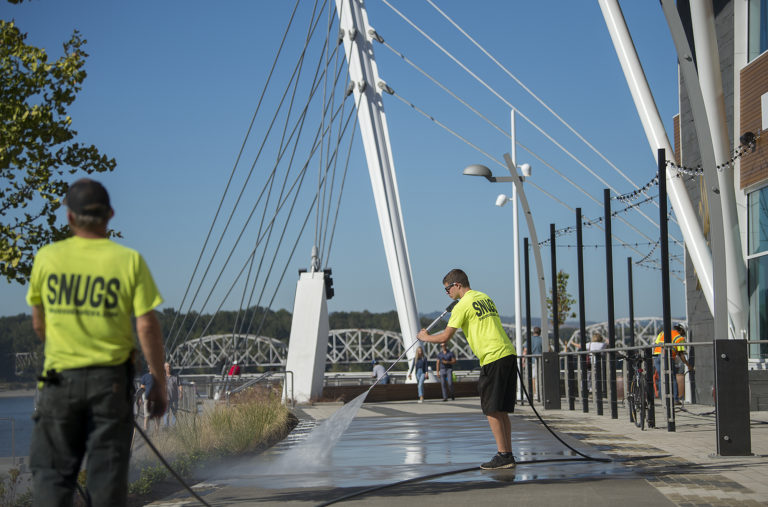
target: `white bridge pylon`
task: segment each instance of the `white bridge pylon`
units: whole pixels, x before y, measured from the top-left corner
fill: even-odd
[[[403,220],[398,187],[383,100],[381,91],[387,89],[386,83],[379,78],[372,42],[375,37],[375,31],[369,24],[364,0],[336,0],[336,7],[339,18],[340,38],[343,43],[357,110],[357,118],[366,158],[388,267],[400,326],[407,347],[413,344],[420,328],[410,261]],[[414,349],[409,349],[407,355],[410,361],[415,355]]]

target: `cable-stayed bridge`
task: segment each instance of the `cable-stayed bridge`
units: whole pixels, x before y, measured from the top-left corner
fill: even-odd
[[[413,114],[416,120],[448,137],[451,153],[469,153],[506,170],[499,154],[511,141],[536,165],[537,176],[526,179],[526,186],[537,192],[535,206],[547,206],[547,219],[565,223],[553,210],[570,213],[584,205],[583,226],[599,235],[604,225],[597,214],[603,211],[602,189],[609,188],[612,199],[623,205],[610,214],[616,223],[611,232],[614,246],[633,256],[635,266],[658,269],[658,212],[645,212],[642,206],[658,206],[651,191],[657,184],[653,162],[649,158],[646,172],[612,160],[539,96],[512,70],[508,57],[494,55],[433,1],[422,11],[401,9],[384,0],[379,7],[375,31],[364,19],[359,30],[337,19],[350,15],[347,3],[322,3],[330,11],[305,9],[297,2],[285,28],[283,40],[299,37],[292,52],[276,46],[273,70],[266,78],[251,124],[242,142],[244,148],[238,154],[227,184],[202,246],[179,309],[179,315],[167,332],[167,349],[174,359],[201,365],[221,358],[224,338],[210,338],[207,334],[215,315],[205,322],[211,305],[247,308],[258,306],[272,308],[280,291],[284,292],[301,255],[314,248],[312,267],[325,271],[331,264],[334,240],[347,175],[362,165],[353,147],[389,144],[383,133],[375,143],[358,123],[365,107],[383,110],[385,102],[396,115]],[[405,237],[381,229],[394,285],[396,304],[403,328],[413,331],[402,315],[417,315],[412,291]],[[280,364],[280,347],[263,336],[261,317],[245,317],[235,332],[252,338],[253,363]],[[401,214],[397,186],[393,181],[372,182],[377,210],[399,227],[406,221]],[[349,51],[359,46],[366,54],[376,53],[386,81],[357,73],[358,58],[346,59],[343,47]],[[345,337],[328,350],[332,361],[362,361],[366,356],[360,345],[350,345]],[[388,352],[379,357],[386,361],[397,347],[386,344],[390,338],[374,333],[366,346]],[[474,60],[438,41],[453,36],[481,55]],[[524,92],[515,96],[497,80],[485,76],[499,71]],[[510,111],[520,120],[519,137],[514,137],[505,124]],[[673,255],[672,277],[682,281],[683,255]],[[457,29],[435,31],[429,19],[438,18]],[[458,73],[477,84],[478,93],[470,96]],[[677,229],[671,233],[673,245],[683,245]],[[558,228],[558,238],[573,233],[572,227]],[[397,149],[397,160],[409,165],[408,156]],[[502,267],[502,261],[490,258],[486,264]],[[367,107],[364,92],[375,95]],[[534,107],[546,109],[546,114],[534,114]],[[385,245],[390,237],[396,237],[394,246]],[[424,58],[433,49],[438,57]],[[175,347],[187,348],[184,357]],[[574,246],[563,241],[558,248]],[[440,59],[445,65],[429,65]],[[417,37],[406,37],[411,30]]]

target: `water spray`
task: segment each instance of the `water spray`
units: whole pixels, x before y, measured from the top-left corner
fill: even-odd
[[[322,463],[323,458],[330,453],[339,439],[349,426],[359,410],[368,394],[380,382],[381,376],[369,388],[335,412],[326,420],[312,431],[302,443],[290,449],[282,455],[275,468],[286,472],[297,473],[304,470],[308,463]],[[433,328],[446,314],[450,312],[457,303],[454,301],[427,327],[427,331]],[[400,355],[385,372],[386,375],[420,340],[417,339],[409,346]]]

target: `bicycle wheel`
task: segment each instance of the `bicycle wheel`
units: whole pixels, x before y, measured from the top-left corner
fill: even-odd
[[[647,409],[648,398],[646,390],[646,383],[644,377],[640,376],[638,379],[637,403],[638,421],[636,421],[636,425],[642,429],[640,430],[645,430],[645,425]]]
[[[630,384],[629,389],[628,397],[627,397],[630,420],[636,424],[638,423],[637,412],[639,406],[640,400],[637,396],[637,392],[638,386],[637,378],[635,376]]]

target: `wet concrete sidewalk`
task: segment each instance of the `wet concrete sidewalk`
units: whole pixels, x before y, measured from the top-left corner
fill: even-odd
[[[543,417],[566,443],[588,456],[614,459],[609,463],[584,460],[555,439],[538,420],[530,407],[521,406],[512,417],[513,446],[519,465],[512,471],[482,471],[476,467],[496,453],[493,439],[477,398],[463,398],[456,401],[396,402],[364,404],[333,450],[325,457],[305,456],[285,470],[280,464],[287,450],[296,448],[313,427],[341,408],[341,404],[320,404],[295,409],[302,422],[287,440],[262,455],[228,463],[225,469],[208,471],[210,479],[194,487],[211,505],[319,505],[339,499],[338,505],[470,505],[476,503],[499,505],[553,505],[582,506],[617,505],[766,505],[768,497],[768,412],[753,412],[752,449],[757,456],[734,458],[715,457],[715,417],[697,414],[707,412],[711,407],[687,407],[689,413],[678,412],[677,431],[669,434],[661,418],[658,425],[665,429],[640,430],[630,423],[623,407],[614,421],[607,408],[604,416],[578,411],[541,411]],[[195,505],[187,493],[182,493],[150,505]],[[402,481],[437,475],[432,478],[397,485]]]

